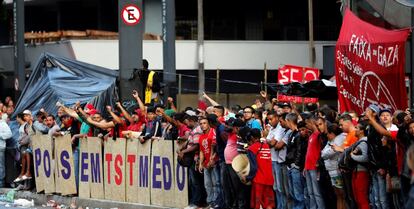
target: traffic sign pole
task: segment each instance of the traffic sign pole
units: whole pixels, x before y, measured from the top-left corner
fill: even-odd
[[[15,94],[15,102],[19,99],[21,93],[25,85],[25,54],[24,49],[25,51],[24,44],[24,16],[24,1],[18,0],[13,0],[13,15],[14,31],[13,35],[14,49],[14,56],[15,78],[17,81],[17,88]],[[15,82],[15,89],[16,87],[16,80]]]
[[[172,87],[176,87],[176,68],[175,45],[175,37],[176,39],[175,30],[175,0],[162,0],[162,29],[163,51],[163,65],[164,75],[163,80],[166,85],[164,89],[164,99],[167,99],[168,96],[172,97],[176,100],[176,96],[177,90]]]
[[[118,0],[118,13],[119,43],[119,82],[120,98],[123,100],[131,98],[131,93],[133,89],[137,89],[139,93],[142,92],[142,85],[136,75],[133,80],[134,69],[142,69],[142,44],[144,29],[144,22],[142,6],[142,0]]]

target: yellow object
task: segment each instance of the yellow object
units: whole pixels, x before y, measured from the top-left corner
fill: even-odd
[[[152,92],[153,78],[153,77],[155,73],[154,71],[150,71],[148,78],[146,87],[145,92],[145,104],[151,103]]]

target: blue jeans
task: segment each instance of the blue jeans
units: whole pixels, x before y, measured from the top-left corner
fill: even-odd
[[[304,209],[305,207],[304,187],[304,180],[301,171],[295,168],[291,168],[293,169],[288,170],[288,174],[289,182],[288,180],[289,186],[289,190],[291,198],[292,196],[293,202],[293,209]]]
[[[189,172],[189,179],[191,190],[190,189],[191,192],[190,197],[191,197],[189,202],[191,206],[192,205],[201,206],[203,203],[203,197],[205,197],[204,187],[203,178],[203,174],[201,173],[197,170],[195,168],[196,166],[194,161],[193,164],[188,170]]]
[[[372,194],[375,208],[378,209],[389,209],[388,204],[386,188],[386,182],[385,177],[382,176],[378,174],[378,172],[374,171],[376,172],[371,172],[372,180]]]
[[[286,175],[287,177],[286,170],[286,169],[284,165],[276,162],[272,162],[273,170],[274,168],[274,173],[276,177],[275,180],[274,190],[276,191],[277,209],[283,209],[287,208],[287,197],[288,193],[287,188],[288,187],[287,182]]]
[[[204,168],[206,169],[203,170],[204,174],[204,185],[206,189],[207,195],[207,203],[210,205],[215,205],[219,203],[220,189],[220,174],[219,167],[217,166],[209,169]]]
[[[306,181],[309,198],[310,209],[325,209],[324,201],[321,195],[321,194],[317,177],[317,170],[307,170],[305,171],[306,175]]]
[[[5,177],[5,163],[6,165],[5,158],[5,153],[6,149],[0,149],[0,188],[4,187]]]

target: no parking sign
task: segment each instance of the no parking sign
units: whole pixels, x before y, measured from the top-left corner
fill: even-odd
[[[141,19],[142,15],[142,13],[138,6],[131,4],[124,6],[121,12],[121,17],[123,21],[126,25],[133,26],[137,24],[138,24]]]

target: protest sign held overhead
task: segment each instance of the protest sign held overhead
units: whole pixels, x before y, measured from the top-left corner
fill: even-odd
[[[319,79],[319,70],[315,68],[304,67],[298,66],[288,65],[284,65],[278,69],[278,83],[283,85],[288,84],[293,82],[306,83],[306,82]],[[300,103],[302,102],[302,97],[296,96],[289,96],[281,94],[277,94],[279,95],[277,97],[279,102],[289,102]],[[316,103],[318,100],[318,98],[311,98],[305,97],[303,100],[304,103]]]
[[[343,23],[336,47],[336,79],[337,83],[340,112],[354,110],[358,113],[362,113],[370,104],[377,104],[384,108],[388,108],[394,111],[398,109],[405,109],[407,106],[407,97],[404,78],[405,48],[405,42],[409,33],[409,29],[394,31],[387,30],[369,24],[359,19],[351,11],[346,10]]]

